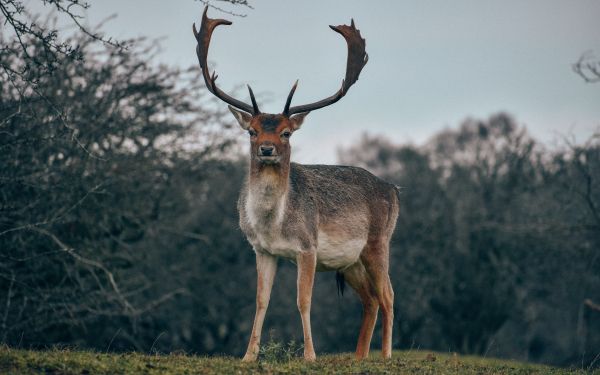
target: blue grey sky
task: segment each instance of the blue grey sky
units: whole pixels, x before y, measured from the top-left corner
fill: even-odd
[[[467,117],[485,118],[499,111],[509,112],[536,137],[545,142],[552,142],[558,135],[572,133],[581,141],[600,127],[600,84],[587,84],[571,71],[571,65],[586,50],[594,50],[600,58],[600,0],[492,0],[380,1],[250,0],[254,9],[214,4],[247,14],[246,18],[234,17],[211,9],[208,16],[233,20],[233,25],[219,27],[214,35],[208,59],[216,64],[220,87],[227,91],[247,82],[260,94],[259,104],[264,112],[280,112],[293,80],[301,80],[293,103],[302,104],[324,98],[338,89],[345,72],[346,46],[343,38],[329,29],[328,25],[346,23],[353,17],[366,40],[370,58],[358,81],[339,103],[310,113],[301,130],[292,136],[293,160],[309,163],[335,163],[337,148],[355,142],[363,132],[382,135],[394,142],[420,144],[442,129],[456,126]],[[157,61],[186,67],[197,63],[191,25],[200,20],[204,4],[191,0],[168,1],[150,0],[104,0],[92,2],[87,22],[93,25],[112,14],[118,16],[103,27],[107,34],[116,38],[143,36],[154,38],[164,37]],[[246,100],[248,95],[244,91],[240,98]],[[240,138],[247,136],[240,130]]]

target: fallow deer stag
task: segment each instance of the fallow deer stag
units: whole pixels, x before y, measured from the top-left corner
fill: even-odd
[[[398,191],[395,186],[380,179],[363,169],[349,166],[305,165],[290,163],[290,136],[301,127],[308,112],[333,104],[341,99],[358,79],[360,72],[368,60],[363,39],[352,21],[351,25],[329,26],[345,38],[348,48],[346,75],[339,90],[328,98],[309,104],[289,107],[298,82],[293,85],[281,114],[261,114],[252,91],[248,85],[251,105],[229,96],[216,86],[217,75],[208,73],[207,56],[212,33],[218,25],[230,25],[231,21],[207,18],[207,7],[203,15],[200,31],[193,29],[197,42],[196,50],[204,79],[209,91],[225,102],[243,129],[249,133],[251,149],[249,172],[238,201],[240,225],[256,254],[257,274],[256,312],[252,331],[244,361],[253,361],[257,359],[262,328],[279,257],[286,258],[297,264],[297,305],[301,316],[304,338],[304,358],[311,361],[316,358],[311,334],[310,313],[314,277],[316,271],[337,271],[338,282],[347,281],[360,297],[363,307],[363,314],[356,352],[357,359],[367,358],[378,310],[382,309],[383,329],[382,355],[385,359],[391,356],[393,313],[393,291],[388,272],[389,264],[389,242],[395,227],[399,209]]]

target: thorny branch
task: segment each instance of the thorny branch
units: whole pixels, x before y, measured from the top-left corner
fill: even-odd
[[[209,0],[196,0],[198,1],[204,5],[208,6],[218,11],[235,16],[240,17],[246,17],[246,14],[243,14],[230,11],[222,8],[215,5]],[[222,2],[226,2],[235,5],[239,5],[244,6],[250,9],[254,9],[249,3],[247,0],[217,0],[215,1]]]
[[[28,44],[24,39],[30,37],[42,42],[47,54],[54,55],[58,54],[82,59],[77,47],[72,46],[70,43],[59,40],[59,35],[57,30],[36,24],[36,22],[26,20],[35,18],[21,0],[0,0],[0,11],[4,19],[4,24],[9,25],[18,40],[21,51],[26,58],[37,65],[41,65],[45,63],[31,56],[28,51]],[[77,10],[87,10],[91,6],[88,2],[77,0],[43,0],[44,6],[54,6],[58,13],[66,15],[81,32],[91,39],[114,47],[121,48],[125,46],[121,43],[110,38],[106,38],[97,32],[93,32],[81,24],[82,16],[77,13]],[[26,74],[27,68],[18,74]],[[10,49],[7,45],[3,50]]]

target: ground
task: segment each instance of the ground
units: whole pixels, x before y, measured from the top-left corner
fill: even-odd
[[[321,355],[315,363],[307,363],[300,359],[281,361],[269,361],[265,360],[250,364],[242,363],[239,358],[220,356],[207,357],[181,354],[168,354],[152,355],[136,353],[112,354],[98,352],[55,349],[40,351],[19,350],[0,346],[0,374],[31,374],[40,373],[63,374],[191,374],[195,373],[208,374],[309,374],[438,374],[564,374],[589,373],[588,369],[563,369],[512,361],[423,351],[395,351],[392,360],[380,360],[375,352],[370,359],[360,362],[354,360],[352,354]],[[597,369],[595,373],[600,374]]]

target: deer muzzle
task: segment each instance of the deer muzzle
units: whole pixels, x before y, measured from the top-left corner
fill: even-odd
[[[269,143],[265,143],[260,145],[258,149],[258,155],[257,153],[258,158],[262,163],[269,164],[274,164],[279,163],[280,159],[279,155],[275,146],[275,145]]]

